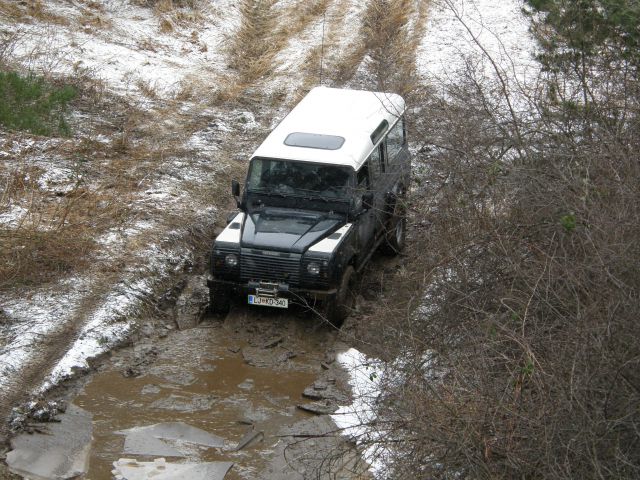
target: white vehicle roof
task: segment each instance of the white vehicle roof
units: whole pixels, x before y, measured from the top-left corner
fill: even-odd
[[[316,87],[307,94],[268,136],[253,154],[252,158],[259,157],[314,162],[350,166],[357,170],[364,163],[374,147],[371,135],[385,119],[388,123],[388,128],[392,127],[405,110],[405,101],[398,94],[320,87]],[[344,143],[337,149],[328,149],[286,145],[285,141],[291,133],[303,133],[335,136],[344,138]]]

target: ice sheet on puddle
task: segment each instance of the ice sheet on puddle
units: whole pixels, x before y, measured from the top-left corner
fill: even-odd
[[[157,480],[223,480],[226,474],[233,464],[232,462],[221,462],[187,463],[177,464],[165,462],[163,457],[152,462],[140,462],[130,459],[121,459],[114,463],[114,469],[112,472],[117,480],[146,480],[150,479]]]
[[[12,451],[8,452],[6,461],[11,471],[27,478],[36,479],[59,479],[76,478],[87,471],[90,447],[92,436],[92,419],[91,414],[74,405],[69,405],[65,414],[59,416],[59,422],[43,424],[43,428],[47,429],[47,434],[22,434],[16,437],[11,441]]]
[[[126,435],[125,446],[128,439],[133,439],[131,444],[150,439],[171,440],[202,445],[210,447],[221,448],[224,444],[224,439],[199,428],[180,422],[167,422],[147,426],[134,428],[116,432],[116,433]],[[151,455],[158,455],[160,454],[147,453]],[[127,452],[130,453],[140,453],[138,452]]]
[[[171,446],[159,438],[149,435],[144,432],[132,432],[126,435],[124,447],[124,453],[134,455],[166,456],[171,457],[184,457],[186,455]]]

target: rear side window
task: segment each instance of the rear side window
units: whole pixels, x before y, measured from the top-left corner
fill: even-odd
[[[398,153],[402,148],[405,142],[404,127],[404,118],[401,118],[393,127],[390,131],[387,137],[387,151],[389,159],[393,159]]]

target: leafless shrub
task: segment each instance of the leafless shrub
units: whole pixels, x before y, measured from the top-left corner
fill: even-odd
[[[20,37],[24,34],[20,30],[13,32],[0,31],[0,68],[6,68],[8,65],[13,55],[14,50],[19,42]]]
[[[636,79],[600,60],[585,70],[574,70],[584,77],[571,79],[572,72],[549,72],[538,92],[526,91],[528,108],[520,113],[506,101],[504,85],[499,78],[492,83],[470,68],[467,77],[448,87],[445,100],[425,93],[417,109],[427,113],[414,118],[414,139],[423,142],[418,157],[425,173],[411,200],[414,234],[404,277],[395,277],[403,294],[389,303],[368,342],[380,357],[405,359],[392,367],[379,406],[379,418],[374,427],[383,430],[394,454],[391,478],[637,478],[640,473],[640,378],[639,269],[640,201],[639,106]],[[585,87],[589,92],[588,108],[581,100]]]

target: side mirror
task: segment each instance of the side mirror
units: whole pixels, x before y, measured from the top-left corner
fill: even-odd
[[[234,197],[236,197],[236,198],[240,196],[240,185],[238,181],[236,180],[232,180],[231,185],[231,192]]]
[[[367,192],[363,194],[362,199],[363,208],[366,210],[372,209],[374,200],[374,196],[373,192]]]

